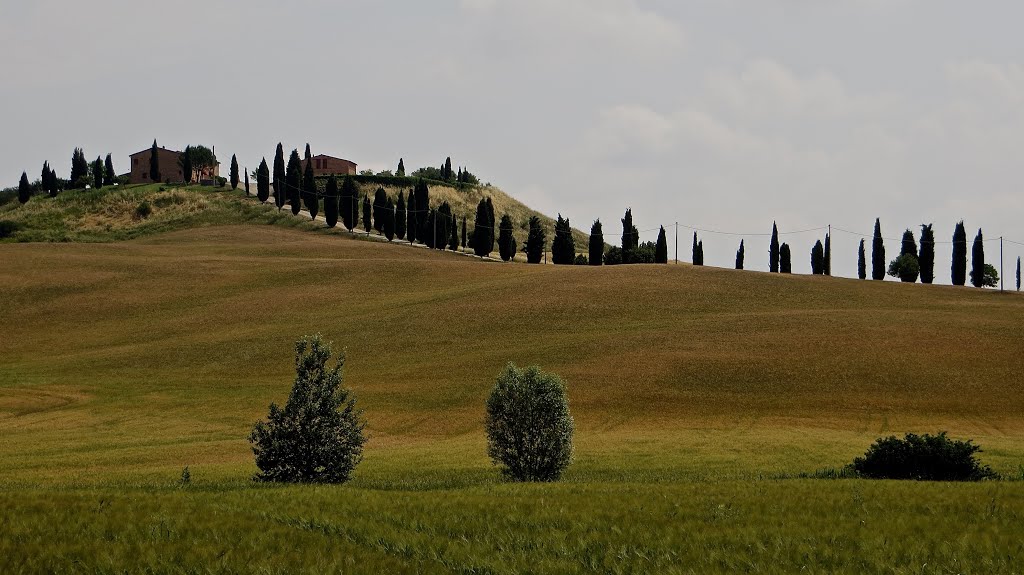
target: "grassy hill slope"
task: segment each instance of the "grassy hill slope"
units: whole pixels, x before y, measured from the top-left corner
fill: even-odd
[[[1018,477],[1023,455],[1024,296],[979,290],[672,266],[565,267],[483,265],[469,258],[253,224],[192,229],[116,244],[0,244],[0,486],[1,571],[178,569],[319,571],[345,564],[354,572],[736,572],[792,572],[807,564],[828,572],[1008,572],[1024,553],[1024,482],[959,485],[784,479],[847,462],[883,433],[946,430],[981,442],[984,461],[1006,476]],[[254,470],[246,434],[272,401],[285,401],[292,377],[292,342],[316,331],[348,352],[345,376],[366,412],[372,437],[353,483],[340,487],[256,487],[247,480]],[[482,432],[483,400],[506,361],[540,365],[565,377],[577,426],[577,462],[560,485],[505,485],[486,459]],[[186,464],[196,480],[188,490],[173,486]]]

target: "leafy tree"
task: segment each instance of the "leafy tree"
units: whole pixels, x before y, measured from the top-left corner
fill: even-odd
[[[956,225],[952,240],[952,259],[951,274],[952,284],[956,286],[962,286],[966,284],[967,266],[967,238],[964,223],[965,222],[961,221]]]
[[[395,234],[398,239],[401,240],[405,239],[407,220],[407,213],[406,204],[404,196],[404,191],[400,190],[398,194],[395,218]]]
[[[603,264],[609,266],[622,264],[622,249],[618,246],[611,246],[603,256]]]
[[[866,269],[866,263],[865,242],[863,238],[860,241],[858,251],[858,276],[860,280],[865,280],[867,276]]]
[[[514,258],[517,248],[516,241],[513,234],[514,226],[512,219],[508,214],[504,214],[501,220],[499,228],[499,235],[498,244],[500,257],[504,261],[509,261]]]
[[[103,184],[109,186],[114,185],[115,179],[117,176],[114,170],[112,159],[112,155],[108,153],[105,159],[104,172],[104,179]]]
[[[984,266],[984,273],[981,287],[990,287],[995,288],[999,286],[999,276],[998,271],[993,265],[986,263]]]
[[[304,174],[302,182],[302,200],[310,214],[312,220],[315,218],[319,210],[319,201],[313,168],[313,162],[308,159],[305,163]],[[309,150],[307,143],[307,155]]]
[[[899,257],[892,261],[889,266],[888,273],[890,276],[899,278],[903,282],[908,283],[912,283],[916,282],[920,270],[918,260],[916,254],[906,253],[902,253]]]
[[[631,209],[627,209],[621,221],[622,222],[623,230],[621,239],[622,243],[622,263],[627,264],[632,262],[632,254],[638,245],[639,239],[632,219]]]
[[[970,441],[950,440],[943,431],[937,435],[924,434],[920,436],[909,432],[902,441],[895,436],[877,440],[867,451],[863,457],[856,458],[850,468],[863,478],[882,479],[938,481],[974,481],[997,478],[996,474],[987,466],[982,465],[974,455],[982,450]]]
[[[633,258],[632,263],[637,264],[652,264],[656,263],[656,243],[648,241],[640,243],[634,251],[632,257]]]
[[[740,270],[744,270],[745,249],[744,245],[744,241],[742,238],[739,247],[736,254],[736,258],[735,269]]]
[[[236,190],[240,179],[239,176],[239,168],[236,157],[233,153],[231,160],[230,167],[230,176],[229,180],[231,185],[232,190]]]
[[[372,207],[368,195],[364,195],[362,205],[362,213],[364,229],[368,235],[372,228],[372,217],[371,213]]]
[[[787,243],[782,243],[779,249],[779,271],[782,273],[788,274],[792,272],[791,249]]]
[[[596,219],[592,226],[589,239],[589,261],[590,265],[598,266],[602,265],[604,250],[604,244],[602,226],[600,219]]]
[[[404,163],[404,159],[400,158],[396,172],[395,176],[401,177],[405,177],[406,173]]]
[[[573,265],[575,260],[575,251],[574,240],[572,236],[571,227],[568,219],[563,219],[559,213],[555,225],[552,247],[552,262],[557,265]]]
[[[589,262],[587,256],[583,254],[578,254],[574,262],[574,265],[580,265],[584,266],[589,265]]]
[[[663,264],[667,264],[668,258],[668,254],[666,234],[664,227],[661,225],[656,244],[655,255],[655,263]]]
[[[536,366],[520,369],[510,363],[499,376],[486,403],[485,427],[488,443],[488,453],[495,465],[500,465],[504,476],[515,481],[557,481],[573,459],[573,444],[574,422],[570,412],[565,386],[557,375],[543,372]]]
[[[489,220],[489,215],[487,207],[486,199],[481,199],[477,207],[473,237],[473,247],[475,255],[482,257],[488,256],[492,250],[493,242],[490,237],[494,230]]]
[[[885,257],[885,252],[884,243],[880,227],[880,220],[876,217],[873,240],[872,259],[872,280],[884,280],[886,270]]]
[[[769,271],[772,273],[778,273],[780,270],[780,258],[781,256],[777,226],[774,221],[769,252]]]
[[[269,168],[264,156],[257,170],[257,199],[264,204],[269,198],[270,194],[270,181]]]
[[[99,189],[103,187],[104,173],[104,166],[103,159],[98,156],[92,165],[93,185],[94,188]]]
[[[407,209],[407,231],[406,229],[407,238],[410,244],[417,240],[418,224],[418,217],[416,201],[414,190],[410,190]]]
[[[286,177],[286,171],[282,143],[277,144],[274,162],[273,185],[275,200],[275,204],[280,211],[284,207],[287,194],[285,189]]]
[[[352,177],[345,177],[342,183],[342,188],[340,193],[339,206],[341,217],[344,227],[350,232],[355,229],[358,224],[358,212],[357,205],[359,192],[355,182]]]
[[[261,481],[304,483],[344,483],[361,460],[366,437],[363,432],[366,425],[361,410],[356,408],[354,396],[343,384],[344,355],[340,355],[334,368],[327,365],[332,355],[331,346],[318,335],[300,339],[295,346],[296,379],[284,408],[271,403],[267,420],[256,423],[249,437],[259,471],[254,478]]]
[[[336,175],[332,174],[328,179],[324,199],[324,212],[327,228],[334,228],[337,224],[339,216],[339,193]]]
[[[389,242],[393,240],[395,236],[396,220],[395,206],[389,196],[386,201],[385,207],[383,209],[383,220],[384,218],[383,232],[386,238]]]
[[[158,146],[156,140],[154,140],[151,150],[150,159],[150,171],[149,175],[152,182],[162,182],[159,160]]]
[[[923,284],[933,284],[934,276],[934,270],[935,242],[932,224],[921,225],[920,248],[918,260],[920,271],[920,278]]]
[[[527,257],[527,262],[533,264],[537,264],[541,262],[545,248],[546,240],[545,233],[537,216],[531,216],[529,223],[529,231],[527,241],[524,247]],[[474,244],[476,243],[474,238]]]
[[[379,187],[376,191],[372,206],[374,222],[373,226],[379,233],[383,233],[385,222],[384,209],[385,211],[388,199],[389,199],[383,187]]]
[[[830,234],[826,233],[823,251],[823,275],[831,276],[831,249]]]
[[[18,195],[19,202],[23,204],[27,203],[31,196],[32,191],[27,174],[24,170],[19,182]]]
[[[972,246],[972,260],[971,283],[976,287],[984,287],[985,283],[985,261],[982,230],[980,228]]]
[[[202,145],[187,146],[184,156],[186,156],[191,167],[189,178],[192,172],[198,172],[201,180],[204,175],[211,177],[213,170],[218,164],[217,159],[212,149]],[[184,170],[185,158],[179,158],[179,162]]]
[[[294,149],[290,155],[286,171],[286,184],[290,207],[293,215],[298,215],[301,210],[302,188],[302,168],[297,149]]]
[[[818,240],[813,247],[811,253],[811,269],[813,275],[822,275],[824,272],[824,251],[822,242]]]

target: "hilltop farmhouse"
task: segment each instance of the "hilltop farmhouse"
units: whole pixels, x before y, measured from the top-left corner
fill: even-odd
[[[357,164],[348,160],[320,154],[311,158],[313,165],[313,172],[315,176],[344,175],[357,175]],[[306,167],[306,161],[301,159],[303,171]]]
[[[158,158],[160,174],[158,182],[181,182],[185,180],[182,170],[181,160],[182,152],[172,150],[162,147],[158,147]],[[130,155],[130,162],[131,170],[128,175],[130,184],[146,183],[154,183],[150,178],[150,161],[152,148],[148,148]],[[216,166],[195,171],[192,179],[201,181],[213,179],[219,176],[219,162]]]

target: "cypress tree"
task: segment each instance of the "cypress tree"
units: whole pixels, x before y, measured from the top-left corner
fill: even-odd
[[[246,196],[249,197],[250,195],[249,174],[247,170],[244,174],[244,188]]]
[[[488,233],[486,237],[488,243],[487,246],[488,252],[495,250],[495,243],[497,236],[497,227],[498,223],[491,198],[487,197],[485,201],[488,225]]]
[[[112,186],[115,182],[116,174],[115,175],[112,159],[112,155],[108,153],[105,160],[104,173],[104,185]]]
[[[192,157],[193,155],[191,146],[186,146],[186,147],[180,158],[181,168],[182,166],[183,181],[187,184],[192,183],[194,173],[192,161]]]
[[[396,172],[396,176],[405,177],[406,173],[403,158],[400,158],[397,168]]]
[[[575,252],[574,239],[571,232],[571,226],[568,219],[564,219],[558,213],[552,245],[552,263],[559,265],[573,265],[575,261]]]
[[[230,182],[232,190],[236,190],[240,180],[239,173],[239,168],[236,157],[233,153],[231,160],[230,167]]]
[[[811,251],[811,267],[813,275],[823,275],[824,271],[824,249],[821,241],[817,240]]]
[[[982,230],[980,228],[974,241],[972,249],[972,263],[971,280],[973,286],[979,288],[984,286],[985,261]]]
[[[964,222],[961,221],[956,225],[953,237],[951,276],[953,285],[962,286],[966,284],[967,264],[967,240]]]
[[[302,188],[302,172],[301,162],[297,150],[294,148],[290,155],[286,171],[286,185],[291,211],[294,215],[298,215],[301,210]]]
[[[452,173],[453,175],[451,164],[451,158],[447,156],[444,166],[442,176],[445,181],[450,181],[452,178]]]
[[[159,161],[158,146],[155,138],[151,148],[150,161],[150,179],[154,182],[160,182],[162,181]]]
[[[911,255],[917,258],[917,246],[912,230],[906,229],[902,237],[901,244],[901,250],[900,255]]]
[[[589,265],[601,266],[603,262],[604,245],[602,225],[600,219],[596,219],[592,226],[589,239]]]
[[[501,220],[499,228],[499,236],[498,241],[499,253],[502,260],[507,262],[513,259],[517,250],[516,241],[513,234],[514,226],[512,219],[508,214],[504,214]]]
[[[407,221],[406,204],[403,190],[399,190],[397,201],[395,217],[395,234],[398,239],[401,240],[405,239]]]
[[[406,234],[410,244],[416,241],[418,228],[418,218],[415,194],[413,190],[410,190],[410,194],[408,198]]]
[[[661,225],[655,248],[655,263],[663,264],[667,264],[668,256],[666,232],[663,226]]]
[[[99,189],[103,187],[104,173],[104,166],[102,158],[98,156],[92,165],[93,184],[95,189]]]
[[[703,266],[704,264],[704,256],[703,245],[702,240],[698,242],[697,249],[697,253],[699,261],[698,265]]]
[[[866,260],[865,241],[862,237],[859,244],[858,255],[858,276],[860,280],[865,280],[867,276],[866,267]]]
[[[489,236],[493,231],[490,227],[486,201],[481,199],[477,207],[473,237],[473,247],[475,255],[483,257],[488,256],[492,250],[493,241],[490,241]]]
[[[872,259],[872,280],[884,280],[886,272],[885,249],[880,227],[880,220],[876,218],[873,240]]]
[[[467,246],[467,219],[465,214],[462,219],[461,232],[461,246],[464,250]]]
[[[376,191],[372,206],[374,222],[373,228],[379,232],[377,233],[383,233],[386,221],[386,216],[384,212],[386,209],[386,205],[389,199],[383,187],[379,187]]]
[[[527,257],[527,262],[533,264],[538,264],[541,262],[545,247],[546,237],[540,221],[537,216],[531,216],[529,223],[529,229],[528,238],[525,246],[525,250]]]
[[[269,199],[270,193],[270,186],[269,169],[264,156],[261,161],[261,163],[257,170],[257,198],[261,203],[265,203]]]
[[[83,172],[84,153],[81,148],[76,147],[73,152],[71,167],[69,178],[69,183],[71,188],[77,187],[80,179],[88,173],[87,161]]]
[[[305,205],[311,216],[314,220],[319,210],[319,200],[313,168],[313,164],[311,160],[305,161],[305,167],[302,185],[302,198]],[[308,153],[308,143],[307,145],[307,155]]]
[[[432,250],[436,245],[435,241],[436,237],[436,209],[432,208],[428,212],[425,221],[424,228],[422,231],[423,235],[421,238],[422,243]]]
[[[421,178],[417,183],[414,189],[415,201],[417,212],[416,217],[417,225],[416,236],[422,243],[426,243],[426,239],[434,233],[428,229],[428,219],[430,211],[429,188],[425,181]]]
[[[921,282],[925,284],[931,284],[934,279],[934,268],[935,242],[932,224],[921,225],[921,230],[920,243],[918,259]]]
[[[624,216],[621,220],[623,229],[621,240],[622,260],[622,264],[627,264],[632,262],[632,257],[634,249],[638,246],[638,237],[635,236],[635,229],[630,208],[626,210]]]
[[[364,195],[363,198],[362,207],[363,227],[367,234],[369,234],[372,228],[372,217],[371,213],[372,207],[368,195]]]
[[[345,228],[350,232],[355,229],[357,222],[357,212],[356,205],[358,194],[358,190],[354,180],[350,177],[346,176],[343,181],[339,199],[339,208],[341,219]]]
[[[1016,288],[1018,292],[1021,290],[1021,258],[1019,257],[1017,258],[1016,277]]]
[[[324,212],[327,228],[333,228],[337,225],[339,214],[339,193],[336,175],[332,174],[328,179],[326,186],[326,191],[324,197]]]
[[[701,255],[698,251],[698,237],[696,231],[693,234],[692,250],[691,261],[693,265],[698,266],[703,265]]]
[[[823,251],[823,275],[831,276],[831,255],[830,234],[826,233]]]
[[[312,159],[310,146],[308,142],[305,146],[304,156],[305,162],[308,165]]]
[[[31,196],[31,187],[26,173],[24,170],[19,182],[18,195],[19,203],[26,204]]]
[[[777,226],[774,221],[769,252],[769,271],[772,273],[778,273],[780,270],[780,259],[781,255],[779,241]]]
[[[49,166],[48,161],[44,161],[44,163],[41,171],[41,175],[40,179],[42,187],[42,191],[52,194],[52,189],[50,185],[50,170]]]
[[[275,204],[280,211],[285,205],[286,192],[285,191],[286,171],[283,152],[283,147],[280,142],[277,146],[274,160],[273,183],[273,187],[275,199]]]
[[[742,238],[736,255],[735,269],[740,270],[744,270],[745,249],[744,245],[744,241]]]
[[[383,217],[384,221],[383,230],[384,235],[389,242],[393,240],[395,236],[396,220],[396,214],[395,207],[389,196],[383,209]]]
[[[782,243],[779,249],[779,272],[786,274],[790,274],[792,272],[791,249],[787,243]]]
[[[453,214],[451,214],[449,226],[449,249],[452,251],[458,251],[459,247],[459,232],[458,217]]]

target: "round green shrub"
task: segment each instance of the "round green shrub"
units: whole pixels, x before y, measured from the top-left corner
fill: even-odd
[[[564,384],[557,375],[543,372],[536,366],[520,369],[510,362],[499,376],[486,404],[485,428],[488,440],[488,453],[494,463],[502,466],[502,472],[507,478],[517,481],[557,481],[573,459],[572,439],[574,427]]]
[[[982,466],[974,455],[982,450],[970,440],[964,441],[949,439],[944,431],[936,435],[908,433],[903,440],[893,436],[878,440],[869,448],[864,457],[856,458],[851,467],[858,476],[879,479],[902,479],[938,481],[973,481],[995,478],[996,474],[987,466]]]

